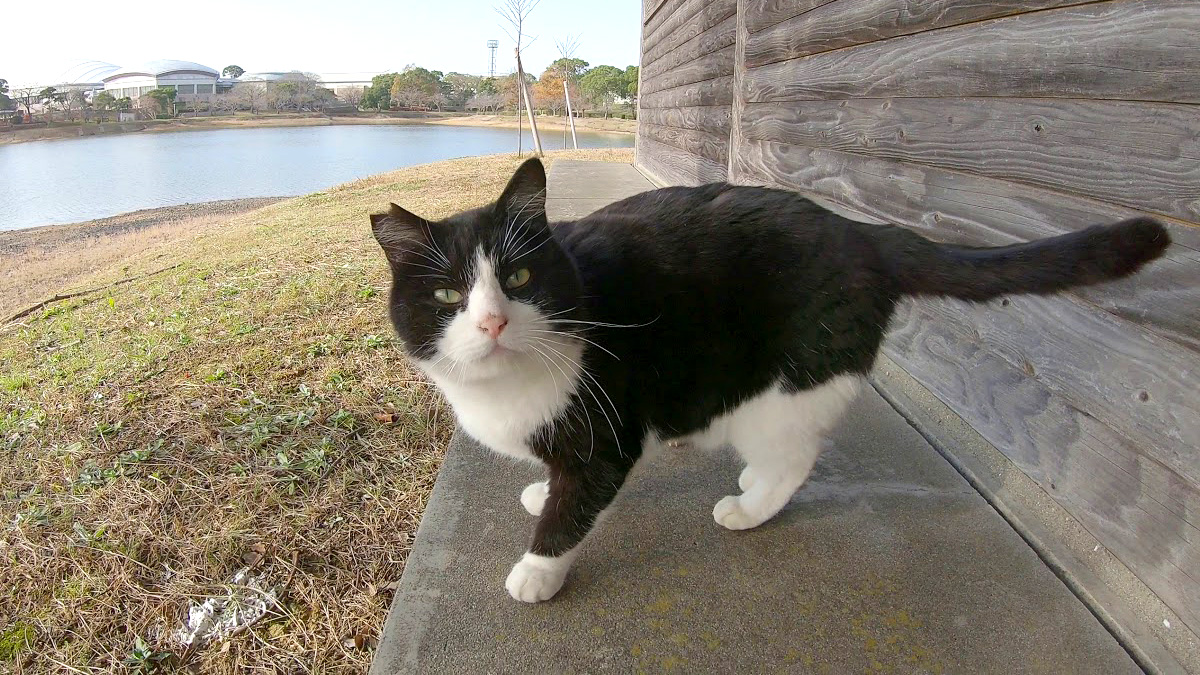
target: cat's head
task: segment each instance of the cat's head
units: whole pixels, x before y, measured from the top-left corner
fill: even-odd
[[[442,221],[428,221],[392,203],[387,213],[371,215],[372,229],[389,262],[393,279],[389,308],[391,320],[408,354],[430,373],[464,382],[500,376],[541,359],[568,340],[569,324],[560,323],[578,318],[581,287],[574,263],[553,238],[545,210],[546,177],[542,162],[532,158],[519,167],[496,203],[454,215]]]

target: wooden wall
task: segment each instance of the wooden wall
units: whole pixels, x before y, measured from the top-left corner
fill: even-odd
[[[1054,298],[1015,297],[980,305],[943,301],[908,302],[894,321],[885,352],[1033,478],[1176,611],[1194,633],[1200,631],[1200,2],[1196,0],[992,0],[743,0],[720,2],[648,0],[645,11],[638,165],[664,182],[690,184],[714,180],[778,186],[814,194],[878,219],[910,226],[937,240],[999,246],[1067,232],[1100,222],[1150,214],[1167,222],[1175,242],[1166,256],[1133,279]]]
[[[637,139],[637,156],[640,167],[664,183],[691,185],[726,180],[733,96],[734,46],[737,0],[645,0],[639,94],[639,129]]]

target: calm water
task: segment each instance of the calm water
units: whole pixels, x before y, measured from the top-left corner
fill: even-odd
[[[120,135],[0,146],[0,230],[87,220],[145,208],[238,198],[305,194],[358,178],[403,167],[459,157],[514,151],[517,130],[427,125],[395,126],[345,126],[242,129]],[[580,148],[633,147],[632,134],[578,133]],[[545,149],[563,148],[562,131],[542,133]]]

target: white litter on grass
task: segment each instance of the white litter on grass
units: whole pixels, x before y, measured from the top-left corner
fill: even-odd
[[[249,568],[243,568],[234,575],[226,589],[226,595],[208,598],[202,603],[192,603],[188,611],[188,616],[182,628],[174,634],[182,646],[202,646],[211,641],[223,639],[253,624],[266,615],[269,610],[278,605],[279,587],[266,588],[261,577],[249,576]]]
[[[1169,620],[1165,619],[1163,621],[1164,626],[1169,629],[1171,626]]]

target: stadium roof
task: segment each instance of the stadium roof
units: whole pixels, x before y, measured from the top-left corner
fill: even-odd
[[[103,78],[104,82],[121,76],[138,75],[159,76],[174,72],[187,71],[199,72],[216,77],[220,76],[218,71],[198,63],[187,61],[167,59],[156,59],[131,67],[118,68]]]
[[[59,77],[57,83],[72,84],[87,84],[98,83],[120,69],[117,65],[101,61],[92,60],[78,63],[65,70]]]

